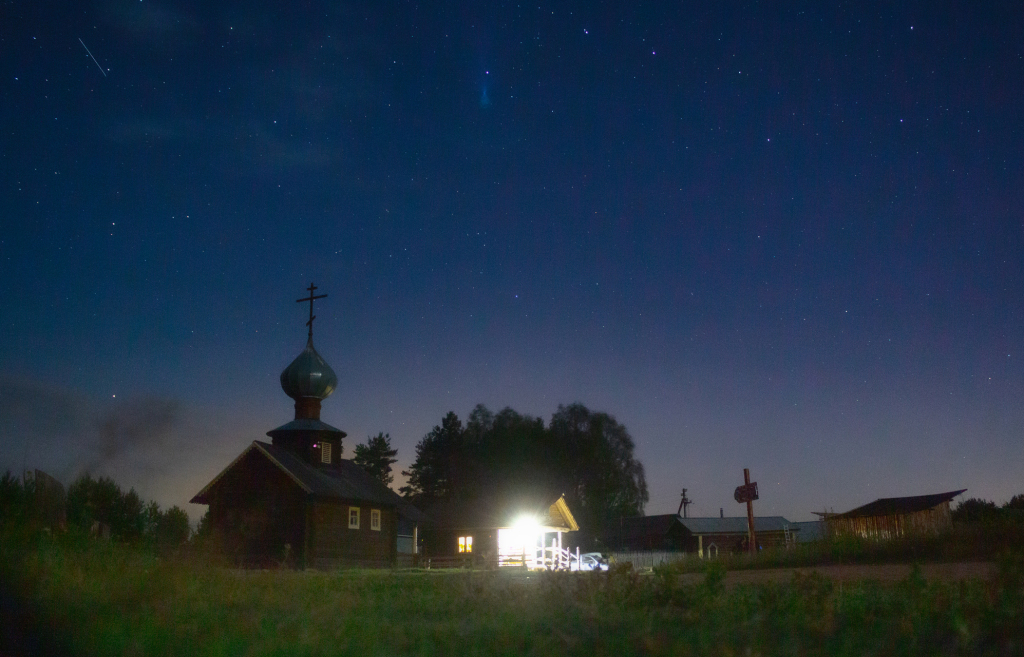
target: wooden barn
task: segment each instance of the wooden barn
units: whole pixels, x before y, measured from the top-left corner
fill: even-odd
[[[487,567],[515,566],[530,569],[551,569],[568,568],[569,552],[565,545],[565,534],[580,529],[563,496],[536,492],[493,495],[488,499],[435,504],[428,509],[432,522],[424,531],[423,557],[437,563],[451,563]]]
[[[826,514],[823,519],[828,537],[857,536],[865,538],[884,540],[937,532],[947,529],[951,526],[950,501],[967,490],[962,489],[945,493],[895,498],[883,498],[841,514]]]
[[[190,501],[208,505],[212,530],[230,558],[242,566],[283,566],[324,568],[347,566],[377,567],[395,565],[401,548],[415,552],[419,526],[427,518],[408,502],[352,462],[341,458],[342,440],[346,434],[320,420],[321,402],[334,391],[338,378],[312,345],[312,309],[309,336],[305,350],[280,374],[282,389],[295,400],[295,420],[268,432],[272,443],[254,441]]]
[[[718,517],[684,518],[676,514],[623,518],[608,533],[603,541],[614,551],[672,551],[696,553],[701,556],[714,556],[720,553],[746,551],[748,536],[748,521],[746,517]],[[757,541],[761,548],[788,544],[795,541],[796,529],[792,523],[782,516],[754,517],[754,524]]]

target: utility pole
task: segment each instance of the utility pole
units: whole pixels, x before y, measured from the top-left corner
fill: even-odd
[[[753,515],[752,502],[758,498],[758,491],[756,482],[752,483],[750,480],[749,469],[744,468],[744,485],[737,487],[734,493],[734,499],[739,503],[746,502],[748,522],[748,534],[749,552],[754,555],[757,549]]]
[[[684,488],[682,490],[682,496],[679,508],[677,511],[677,515],[682,514],[683,518],[687,518],[687,507],[694,502],[692,500],[688,499],[687,494],[688,489]]]
[[[756,545],[756,538],[754,526],[754,521],[752,503],[756,493],[752,495],[748,494],[746,502],[748,520],[749,542],[749,550],[752,555],[756,554],[757,550]],[[751,483],[750,480],[749,469],[744,468],[744,484],[749,491]]]

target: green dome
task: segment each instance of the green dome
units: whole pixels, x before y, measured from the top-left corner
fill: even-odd
[[[324,399],[333,393],[337,385],[337,375],[315,349],[310,335],[305,348],[285,370],[280,375],[281,386],[286,394],[293,399],[308,398]]]

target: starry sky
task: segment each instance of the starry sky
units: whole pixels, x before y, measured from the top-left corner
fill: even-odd
[[[650,484],[648,514],[675,513],[683,486],[694,501],[689,515],[742,515],[731,494],[748,466],[761,491],[755,513],[806,521],[816,509],[844,511],[877,498],[956,490],[999,502],[1024,491],[1024,41],[1024,8],[1019,2],[509,2],[92,0],[44,3],[2,0],[0,10],[0,468],[40,467],[67,481],[83,471],[109,475],[160,503],[187,506],[187,500],[250,443],[294,416],[277,376],[305,345],[308,307],[295,302],[313,281],[328,297],[316,305],[315,345],[339,375],[339,390],[323,404],[323,420],[347,432],[345,456],[369,435],[387,431],[407,468],[417,441],[450,410],[465,418],[477,402],[549,419],[559,404],[578,402],[613,415],[631,431]]]

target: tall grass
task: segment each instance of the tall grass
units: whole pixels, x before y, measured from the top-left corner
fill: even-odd
[[[954,524],[949,530],[940,533],[914,536],[884,541],[847,536],[766,549],[754,555],[746,553],[724,553],[713,559],[728,570],[732,570],[831,565],[897,563],[907,564],[937,562],[994,561],[1007,554],[1024,553],[1024,522],[1010,521]],[[687,558],[665,566],[677,572],[702,572],[707,568],[709,560]]]
[[[71,536],[6,533],[0,536],[1,574],[18,620],[29,625],[19,638],[7,635],[0,654],[177,655],[611,655],[1008,655],[1024,653],[1024,561],[1007,556],[995,580],[951,584],[925,581],[917,573],[893,586],[869,582],[841,587],[817,576],[796,577],[790,583],[724,588],[722,564],[713,566],[700,584],[690,584],[666,569],[647,577],[621,568],[609,573],[548,573],[526,576],[495,572],[343,571],[334,572],[236,571],[217,566],[194,551],[163,558],[132,547]]]

